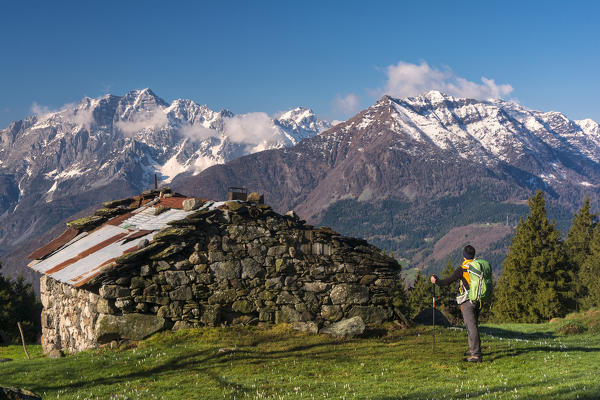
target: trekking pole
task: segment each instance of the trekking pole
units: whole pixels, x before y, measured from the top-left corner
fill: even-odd
[[[436,286],[434,282],[432,289],[433,289],[433,303],[432,314],[433,332],[433,353],[435,353],[435,288]]]

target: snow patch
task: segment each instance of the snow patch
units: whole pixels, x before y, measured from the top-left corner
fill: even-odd
[[[161,182],[166,183],[170,183],[175,176],[188,170],[186,166],[181,164],[177,159],[180,153],[179,152],[173,156],[163,165],[158,169],[161,175],[166,177],[161,180]]]

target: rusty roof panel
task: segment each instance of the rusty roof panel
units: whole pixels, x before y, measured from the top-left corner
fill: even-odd
[[[184,211],[178,208],[185,198],[167,198],[148,202],[139,208],[109,221],[102,226],[88,233],[77,235],[77,230],[68,230],[59,237],[40,249],[36,250],[32,255],[46,258],[30,267],[35,270],[51,276],[56,280],[76,286],[81,286],[95,276],[102,273],[104,267],[111,264],[116,258],[131,250],[136,248],[135,243],[145,240],[151,241],[156,232],[166,227],[168,222],[182,219],[196,211]],[[171,208],[157,215],[155,206],[161,203],[165,201],[164,205]]]
[[[50,254],[63,246],[69,242],[73,239],[78,235],[78,230],[69,227],[58,237],[53,240],[46,245],[36,250],[29,255],[28,256],[29,259],[40,259]]]
[[[69,246],[56,253],[32,267],[35,270],[39,272],[44,273],[58,265],[77,256],[84,251],[103,241],[122,233],[127,233],[127,230],[111,225],[105,225],[87,236],[75,242]]]
[[[183,201],[187,199],[188,198],[182,197],[170,197],[166,198],[161,198],[159,204],[170,208],[184,209],[183,208]]]
[[[123,254],[125,251],[131,249],[132,243],[122,243],[122,241],[112,243],[81,259],[52,275],[54,279],[73,285],[75,285],[80,281],[87,278],[88,276],[95,275],[96,269],[113,259]],[[145,239],[151,240],[154,232],[140,238]]]

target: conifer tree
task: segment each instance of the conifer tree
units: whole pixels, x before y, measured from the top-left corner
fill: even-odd
[[[422,310],[432,306],[432,284],[427,276],[418,271],[416,278],[413,285],[409,290],[408,303],[409,305],[411,318],[414,318]]]
[[[571,266],[571,273],[573,281],[573,289],[578,309],[582,308],[582,303],[587,296],[587,288],[582,279],[580,271],[584,263],[590,257],[590,243],[592,238],[592,234],[596,223],[597,214],[590,214],[590,200],[586,197],[583,205],[579,212],[574,215],[573,221],[565,242],[565,245]]]
[[[581,284],[586,288],[586,295],[581,300],[581,304],[583,308],[600,307],[600,281],[598,277],[600,273],[600,225],[596,225],[593,231],[592,238],[590,242],[590,254],[581,266],[579,273],[579,277]]]
[[[21,322],[24,333],[27,340],[34,341],[41,331],[40,315],[41,311],[41,305],[37,300],[30,284],[26,284],[22,276],[15,280],[11,280],[0,275],[0,330],[3,337],[0,337],[0,343],[3,338],[12,341],[17,341],[19,333],[17,326],[17,322]],[[2,266],[0,262],[0,271]]]
[[[562,315],[573,309],[574,297],[571,291],[571,283],[568,260],[560,232],[555,228],[555,224],[548,221],[546,215],[544,193],[539,191],[529,200],[530,214],[520,222],[503,265],[504,269],[496,287],[493,314],[497,320],[517,322],[538,322]]]

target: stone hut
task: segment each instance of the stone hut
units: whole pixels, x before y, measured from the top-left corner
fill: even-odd
[[[368,327],[394,319],[395,293],[402,293],[399,263],[365,241],[342,236],[327,228],[314,228],[298,218],[293,212],[283,215],[277,214],[268,206],[255,201],[212,202],[163,191],[147,191],[133,198],[107,202],[91,216],[70,222],[62,235],[30,255],[30,267],[42,273],[41,283],[43,346],[45,353],[56,349],[73,352],[96,347],[117,340],[139,340],[161,330],[188,327],[260,323],[306,323],[317,331],[343,319],[360,316]]]

